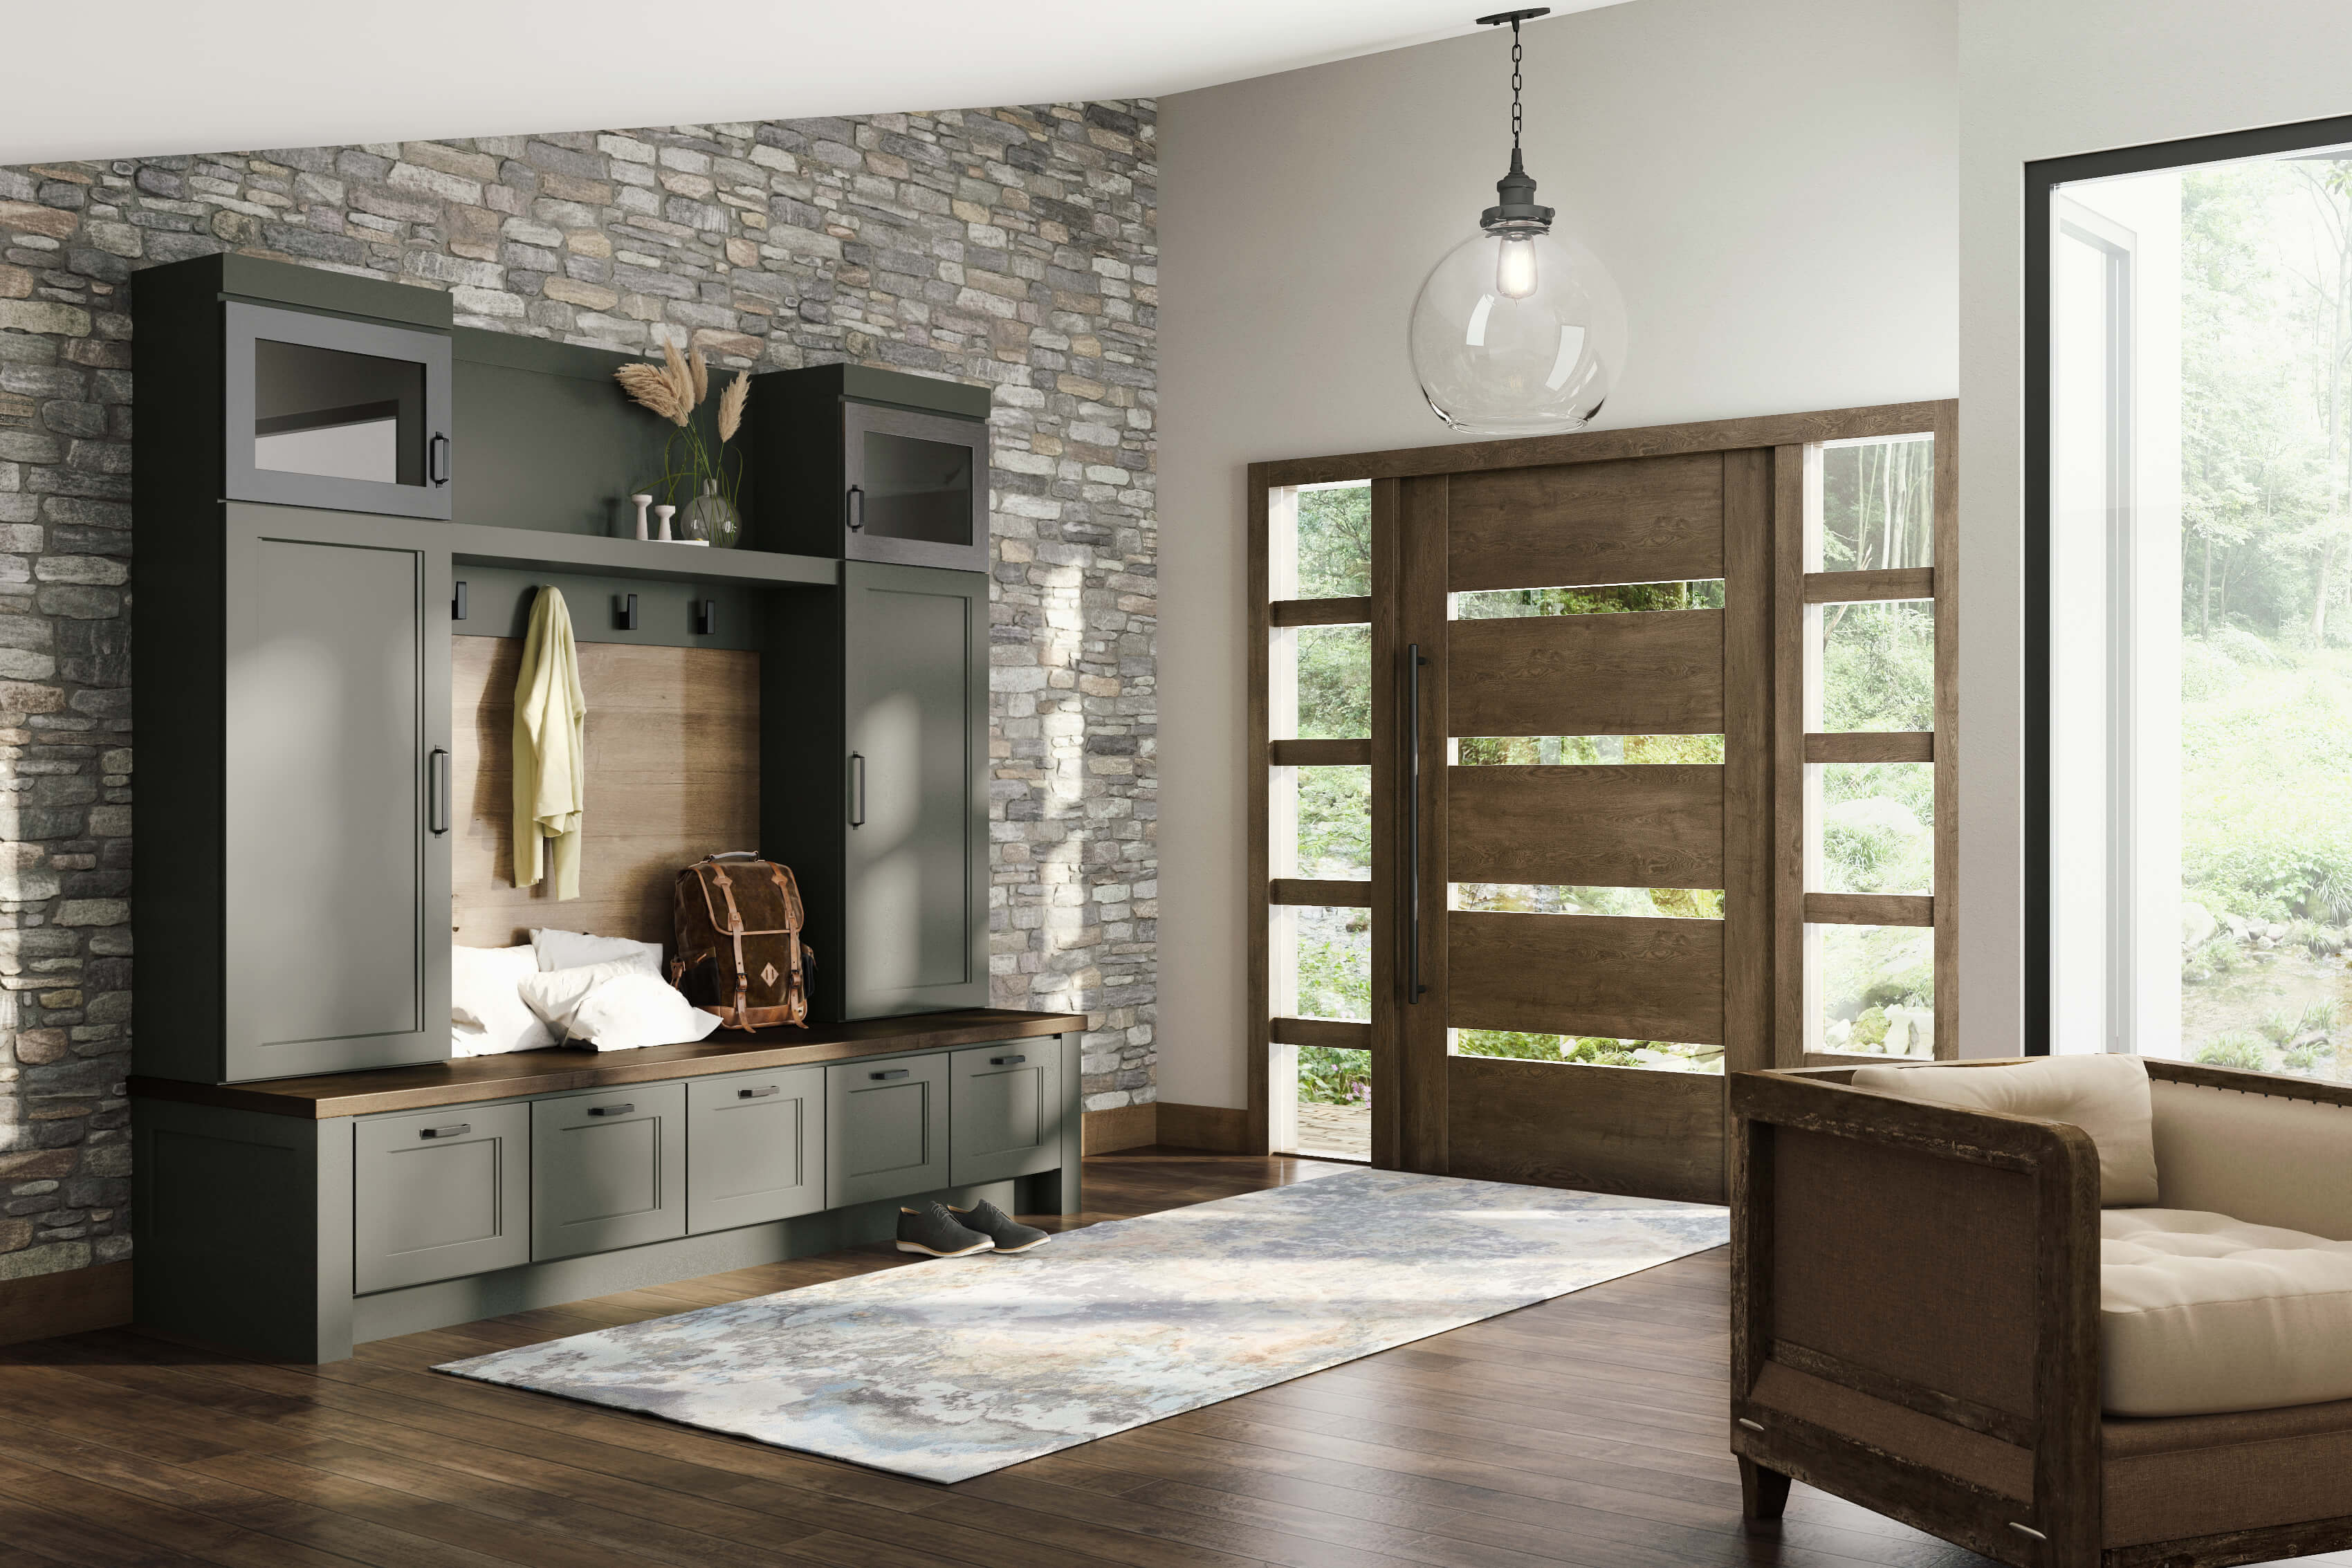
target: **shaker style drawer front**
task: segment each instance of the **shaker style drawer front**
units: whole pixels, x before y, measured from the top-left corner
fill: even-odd
[[[354,1293],[362,1294],[520,1265],[530,1260],[530,1107],[509,1103],[357,1120],[354,1125]]]
[[[532,1102],[532,1258],[543,1260],[678,1238],[686,1231],[685,1083],[676,1082],[550,1098]]]
[[[1059,1041],[1046,1039],[959,1051],[952,1056],[951,1117],[952,1182],[961,1185],[1006,1179],[1055,1168],[1062,1163]]]
[[[692,1079],[686,1083],[688,1230],[698,1233],[766,1222],[817,1211],[824,1207],[824,1070],[818,1066]]]
[[[826,1067],[826,1206],[831,1207],[908,1196],[949,1185],[949,1058],[943,1054],[836,1064]]]

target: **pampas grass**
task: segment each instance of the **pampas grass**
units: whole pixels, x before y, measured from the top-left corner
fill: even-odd
[[[684,483],[691,495],[709,486],[724,485],[730,503],[734,497],[734,482],[727,480],[726,445],[740,431],[750,388],[749,371],[740,371],[720,392],[715,412],[716,448],[707,444],[706,432],[694,424],[693,414],[709,396],[709,368],[699,347],[683,352],[674,340],[664,338],[661,362],[637,361],[618,367],[614,380],[633,401],[677,427],[687,442],[686,466],[679,470],[670,457],[677,435],[664,454],[664,474],[658,483],[667,494],[673,483]]]
[[[748,371],[739,371],[721,394],[717,419],[718,434],[722,444],[732,439],[739,429],[750,389]]]

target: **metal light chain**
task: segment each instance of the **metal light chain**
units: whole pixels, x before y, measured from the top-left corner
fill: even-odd
[[[1522,51],[1519,19],[1515,16],[1511,21],[1513,42],[1511,53],[1512,67],[1511,82],[1513,95],[1511,127],[1515,154],[1519,150],[1522,117],[1521,101],[1521,68]]]

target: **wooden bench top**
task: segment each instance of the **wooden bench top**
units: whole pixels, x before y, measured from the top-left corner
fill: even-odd
[[[745,1033],[723,1030],[703,1042],[607,1052],[556,1048],[351,1072],[215,1085],[142,1076],[128,1080],[131,1097],[178,1101],[314,1120],[411,1110],[761,1069],[796,1066],[912,1051],[949,1049],[1085,1030],[1085,1016],[974,1009],[798,1029],[772,1028]]]

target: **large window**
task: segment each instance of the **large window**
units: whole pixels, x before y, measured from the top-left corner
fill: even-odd
[[[2352,123],[2332,122],[2039,164],[2030,172],[2036,351],[2042,359],[2029,497],[2039,533],[2031,632],[2046,659],[2036,681],[2040,820],[2033,824],[2035,985],[2028,1027],[2053,1052],[2120,1051],[2294,1073],[2352,1078]]]

